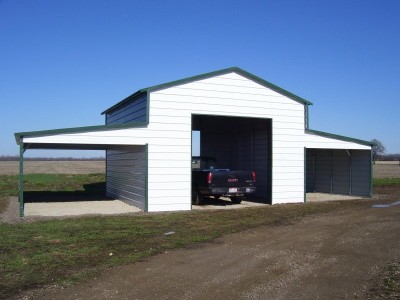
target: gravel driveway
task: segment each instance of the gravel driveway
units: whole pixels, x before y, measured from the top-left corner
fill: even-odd
[[[45,289],[36,293],[33,299],[233,299],[366,299],[366,293],[376,282],[376,277],[390,261],[400,258],[400,205],[394,205],[387,208],[373,208],[369,206],[357,209],[340,210],[325,214],[315,215],[289,225],[264,227],[224,237],[213,243],[165,253],[136,264],[110,269],[99,276],[80,284],[64,288],[56,287]]]

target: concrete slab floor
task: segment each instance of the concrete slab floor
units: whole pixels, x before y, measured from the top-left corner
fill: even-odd
[[[306,202],[317,202],[330,201],[349,200],[362,199],[366,199],[366,197],[359,196],[343,195],[338,194],[320,193],[307,193],[306,196]]]
[[[118,214],[130,213],[137,212],[142,212],[139,208],[127,204],[119,200],[107,200],[105,201],[93,201],[71,202],[47,202],[25,203],[25,216],[44,216],[48,217],[67,216],[71,216],[93,214],[107,215]]]
[[[204,200],[204,204],[200,205],[192,205],[192,209],[195,210],[210,210],[231,209],[237,209],[249,207],[254,207],[267,205],[264,203],[243,200],[240,204],[234,204],[227,198],[214,199],[212,198],[207,198]]]

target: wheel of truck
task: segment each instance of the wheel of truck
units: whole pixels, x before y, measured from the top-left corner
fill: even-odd
[[[194,202],[195,205],[199,205],[203,204],[204,196],[199,192],[198,191],[195,195]]]
[[[241,198],[237,197],[232,197],[230,198],[232,203],[236,204],[240,204],[242,200]]]

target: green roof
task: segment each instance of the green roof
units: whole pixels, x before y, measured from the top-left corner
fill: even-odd
[[[104,114],[108,113],[114,110],[140,95],[147,93],[164,89],[188,83],[209,78],[226,74],[231,73],[235,73],[255,82],[289,98],[293,100],[303,104],[312,105],[312,102],[298,96],[280,87],[269,82],[246,71],[240,68],[236,67],[233,67],[224,69],[198,75],[153,86],[141,89],[136,92],[113,106],[101,113]]]

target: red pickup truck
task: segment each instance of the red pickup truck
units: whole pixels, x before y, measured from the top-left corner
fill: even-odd
[[[192,157],[192,202],[197,205],[202,204],[205,196],[206,197],[212,196],[217,199],[222,196],[229,197],[233,203],[237,204],[241,203],[243,197],[253,194],[256,190],[256,175],[254,171],[250,171],[223,169],[215,169],[216,161],[213,157]]]

